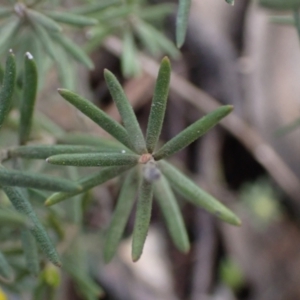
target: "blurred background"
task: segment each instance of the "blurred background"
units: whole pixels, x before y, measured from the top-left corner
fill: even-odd
[[[167,141],[193,122],[221,104],[234,104],[234,112],[206,135],[176,155],[173,162],[184,169],[203,188],[232,209],[242,219],[243,225],[238,228],[222,223],[206,212],[190,205],[178,196],[192,245],[189,254],[181,254],[174,247],[168,235],[158,207],[154,203],[151,226],[141,260],[136,263],[131,262],[130,252],[134,213],[130,219],[116,258],[108,266],[98,259],[101,249],[94,239],[93,232],[103,232],[108,225],[118,193],[117,188],[111,184],[95,188],[90,196],[89,206],[84,215],[85,232],[91,254],[88,258],[93,278],[104,290],[105,294],[101,299],[112,300],[300,300],[300,126],[300,51],[298,34],[293,22],[281,22],[278,16],[290,17],[292,13],[265,9],[257,1],[236,0],[233,7],[222,0],[192,0],[186,41],[178,54],[169,44],[153,55],[150,38],[147,49],[137,37],[133,61],[140,61],[140,65],[133,70],[121,61],[123,40],[118,28],[86,46],[95,65],[95,70],[89,71],[82,67],[76,69],[77,82],[73,86],[114,118],[120,120],[103,78],[103,69],[107,68],[117,75],[134,107],[142,128],[146,128],[159,61],[164,54],[173,55],[172,66],[173,72],[168,105],[161,140]],[[37,109],[66,131],[81,131],[93,134],[104,134],[98,127],[76,112],[55,93],[56,87],[65,87],[53,68],[46,68],[48,72],[37,102]],[[162,1],[148,0],[147,6],[169,2],[174,9],[158,18],[150,18],[149,22],[174,42],[177,1]],[[63,275],[59,299],[88,299],[76,292],[77,282]],[[79,44],[100,33],[87,31],[71,35]],[[74,1],[65,1],[63,6],[72,10]],[[28,299],[19,298],[12,293],[11,299]]]

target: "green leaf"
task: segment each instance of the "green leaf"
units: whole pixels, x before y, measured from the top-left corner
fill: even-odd
[[[42,174],[12,170],[1,168],[0,171],[0,179],[1,185],[16,186],[41,189],[52,191],[64,191],[69,192],[76,191],[80,191],[81,189],[80,185],[77,184],[65,179],[46,175]]]
[[[98,3],[94,3],[74,8],[72,11],[73,14],[84,15],[92,13],[95,13],[117,4],[122,4],[122,0],[102,0],[102,1]]]
[[[37,24],[33,24],[34,31],[36,35],[36,37],[40,42],[46,52],[54,61],[57,60],[56,49],[55,51],[55,46],[50,36],[46,30],[41,26]]]
[[[4,70],[1,64],[0,65],[0,88],[3,82],[4,74]]]
[[[50,206],[77,195],[87,191],[98,185],[99,185],[119,175],[127,170],[133,166],[123,166],[121,167],[108,167],[104,168],[98,172],[89,176],[87,176],[78,180],[78,184],[82,187],[81,191],[77,192],[67,193],[55,193],[48,198],[45,203],[46,206]]]
[[[233,6],[235,1],[236,0],[225,0],[227,3]]]
[[[55,248],[52,243],[45,229],[37,217],[32,207],[24,193],[22,193],[21,189],[15,187],[3,186],[2,188],[17,211],[22,214],[28,217],[32,224],[30,230],[35,238],[37,243],[42,251],[53,264],[60,266],[61,264],[60,260]]]
[[[89,17],[81,16],[77,14],[75,14],[59,11],[49,11],[45,12],[45,14],[52,19],[58,22],[67,24],[75,26],[88,26],[95,25],[99,22],[97,20]]]
[[[115,138],[126,146],[131,148],[129,141],[129,137],[124,127],[122,126],[101,110],[88,100],[83,98],[76,94],[68,90],[64,89],[58,89],[59,94],[66,100],[69,102],[83,113]]]
[[[137,13],[140,18],[148,21],[155,22],[158,20],[162,19],[174,12],[176,6],[172,3],[164,3],[162,4],[147,6],[147,8],[143,8],[143,6]]]
[[[101,287],[93,281],[93,280],[82,267],[78,264],[78,260],[68,257],[67,256],[64,260],[64,268],[66,271],[74,281],[79,292],[84,296],[87,300],[91,299],[95,300],[100,298],[104,293]],[[90,297],[91,298],[86,298],[86,297]]]
[[[30,226],[29,225],[27,218],[25,217],[21,214],[15,211],[8,209],[2,208],[1,206],[0,211],[0,225],[5,226],[9,226],[24,227],[22,228]]]
[[[134,154],[116,153],[81,153],[79,154],[65,154],[55,155],[47,158],[46,161],[51,164],[70,166],[92,167],[99,166],[114,166],[133,165],[138,164],[139,156]]]
[[[191,0],[179,0],[179,4],[176,22],[176,43],[178,48],[180,48],[183,44],[185,39],[188,23],[188,17],[190,9],[191,4]]]
[[[35,103],[38,84],[38,77],[36,65],[32,55],[28,51],[25,56],[24,70],[23,79],[23,87],[22,85],[23,90],[22,97],[20,105],[20,117],[19,134],[19,138],[20,144],[24,144],[28,141],[31,129],[34,109]]]
[[[34,237],[30,231],[28,230],[22,230],[21,233],[21,239],[23,247],[23,249],[26,261],[27,267],[31,274],[37,277],[40,271],[39,262],[38,251],[36,242]]]
[[[132,107],[128,100],[122,87],[115,76],[109,71],[105,68],[104,74],[105,80],[111,95],[116,104],[116,105],[121,116],[125,127],[127,131],[130,142],[137,153],[141,154],[146,152],[146,147],[144,138],[141,130]]]
[[[283,16],[273,15],[275,16],[270,16],[269,20],[270,20],[271,24],[272,23],[283,25],[294,25],[292,26],[296,25],[296,23],[293,17],[288,15],[281,15]]]
[[[204,134],[213,127],[223,118],[229,114],[233,110],[233,106],[229,105],[225,105],[220,107],[208,114],[203,117],[185,129],[169,141],[153,155],[154,159],[157,160],[168,157],[183,149]]]
[[[10,18],[5,24],[1,24],[0,37],[0,54],[4,53],[3,52],[8,50],[12,42],[11,37],[16,35],[16,34],[19,30],[21,22],[20,22],[19,18]]]
[[[71,40],[67,37],[59,33],[60,34],[54,34],[52,35],[53,37],[60,46],[71,56],[76,60],[84,65],[91,70],[94,69],[94,65],[92,61],[84,51],[79,47]]]
[[[13,282],[14,280],[14,274],[12,269],[2,252],[0,252],[0,280],[6,282]]]
[[[299,12],[300,11],[296,10],[294,12],[294,18],[295,24],[297,31],[299,39],[300,39],[300,17]]]
[[[135,197],[138,185],[137,170],[133,168],[126,177],[121,189],[113,215],[108,229],[105,237],[104,246],[104,259],[106,263],[110,262],[114,256],[117,250],[118,245],[122,237],[124,230],[132,209],[135,201]]]
[[[61,26],[50,18],[43,14],[35,10],[30,9],[26,9],[26,14],[31,21],[32,23],[36,23],[40,25],[46,29],[47,30],[57,32],[63,31],[62,30]]]
[[[30,159],[45,159],[51,156],[61,154],[85,153],[94,152],[99,152],[99,148],[92,147],[88,146],[60,145],[30,145],[26,146],[15,147],[8,150],[8,155],[10,158],[14,157],[18,157]]]
[[[89,31],[87,32],[87,36],[89,39],[87,43],[83,47],[86,53],[93,53],[96,49],[100,48],[99,47],[107,36],[111,34],[114,30],[114,28],[109,26],[107,27],[106,27],[103,25],[100,26],[102,27],[95,27]]]
[[[138,75],[140,70],[137,58],[137,52],[132,32],[128,29],[124,31],[123,40],[123,48],[121,60],[122,73],[125,77],[129,78]]]
[[[151,154],[154,150],[160,135],[162,126],[163,124],[168,95],[171,72],[171,68],[169,59],[166,56],[162,61],[157,79],[153,98],[151,108],[148,124],[147,130],[146,141],[147,149]]]
[[[137,36],[143,45],[146,50],[149,51],[150,54],[154,56],[158,56],[161,52],[161,48],[157,42],[156,37],[154,33],[150,28],[151,26],[145,22],[139,20],[134,23],[134,28],[137,35]]]
[[[239,218],[232,212],[221,203],[212,196],[207,193],[196,185],[196,184],[183,174],[176,168],[171,165],[165,161],[161,161],[158,163],[162,172],[166,177],[169,181],[174,189],[185,198],[189,201],[211,213],[220,219],[224,221],[233,225],[240,226],[241,222]]]
[[[14,12],[13,8],[7,7],[1,7],[0,10],[0,18],[4,18],[8,17],[14,13]]]
[[[142,254],[143,249],[147,234],[150,222],[151,216],[152,205],[153,191],[153,187],[152,183],[150,183],[143,179],[139,192],[139,194],[135,219],[133,235],[132,246],[132,259],[135,263],[139,259]]]
[[[139,21],[140,28],[137,30],[141,31],[139,36],[145,45],[145,47],[149,49],[151,52],[151,45],[149,44],[153,43],[154,45],[152,47],[152,51],[154,55],[158,53],[158,52],[162,52],[167,54],[172,57],[172,58],[177,59],[180,57],[180,53],[173,43],[163,34],[158,30],[151,25],[141,21]],[[143,39],[142,34],[146,35]],[[147,43],[146,39],[150,39]]]
[[[300,0],[259,0],[259,3],[261,6],[273,9],[284,10],[295,10],[299,8],[300,6]]]
[[[3,80],[3,84],[0,91],[0,127],[1,127],[11,107],[12,103],[12,98],[14,90],[16,78],[16,66],[15,57],[11,50],[6,61],[6,66]]]
[[[101,151],[106,152],[113,151],[117,152],[121,152],[123,150],[130,151],[129,149],[119,142],[118,141],[103,137],[99,136],[95,136],[84,133],[68,133],[59,138],[58,138],[57,142],[61,144],[81,145],[85,145],[97,147],[97,149],[101,149]]]
[[[187,232],[186,230],[181,212],[174,195],[166,179],[162,175],[161,178],[154,183],[154,195],[157,200],[164,217],[166,221],[168,230],[177,249],[186,254],[190,249],[190,245]]]
[[[56,59],[55,63],[58,70],[59,80],[62,86],[63,86],[67,89],[74,90],[78,87],[76,75],[77,73],[77,67],[74,63],[70,56],[65,50],[64,48],[60,47],[56,47]]]

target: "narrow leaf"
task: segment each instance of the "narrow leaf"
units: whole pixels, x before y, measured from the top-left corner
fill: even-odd
[[[77,184],[65,179],[46,175],[42,174],[38,174],[29,172],[25,172],[0,168],[0,179],[1,185],[16,186],[41,189],[52,191],[68,191],[66,192],[80,191],[81,189],[80,185]]]
[[[183,44],[185,39],[188,23],[188,17],[190,9],[191,4],[191,0],[179,0],[179,4],[176,22],[176,39],[177,47],[180,48]]]
[[[57,57],[55,47],[53,42],[47,31],[41,26],[37,24],[33,24],[34,31],[36,35],[37,40],[39,40],[42,46],[46,52],[53,60],[57,60]]]
[[[53,34],[53,38],[55,39],[57,43],[63,47],[66,52],[76,60],[84,65],[91,70],[92,69],[94,69],[94,65],[92,61],[85,52],[70,39],[62,34],[58,33],[60,34]]]
[[[4,70],[1,64],[0,65],[0,88],[3,82],[4,74]]]
[[[98,3],[94,3],[77,7],[72,10],[72,13],[75,14],[84,15],[98,12],[102,10],[117,4],[122,4],[122,0],[102,0],[102,1]]]
[[[123,166],[121,167],[110,167],[104,168],[98,172],[89,176],[87,176],[79,180],[78,179],[78,184],[82,187],[81,191],[77,192],[67,193],[55,193],[48,198],[45,203],[46,206],[50,206],[77,195],[87,191],[98,185],[99,185],[119,175],[127,170],[133,166]]]
[[[26,261],[27,267],[31,274],[35,276],[38,276],[40,270],[39,263],[38,251],[36,242],[34,237],[30,231],[28,230],[22,230],[21,233],[21,239],[23,247],[23,249]]]
[[[16,35],[20,27],[21,22],[20,22],[19,18],[10,18],[5,24],[1,24],[0,39],[0,54],[4,53],[3,52],[8,50],[11,44],[11,37]]]
[[[149,226],[151,217],[153,189],[153,185],[145,180],[143,180],[139,192],[139,196],[138,198],[136,214],[134,227],[132,245],[132,259],[135,263],[139,259],[142,254],[143,249],[145,242]]]
[[[189,201],[211,213],[220,219],[226,222],[237,226],[241,225],[240,219],[232,212],[221,203],[212,196],[207,193],[196,185],[196,184],[183,174],[176,168],[171,165],[165,161],[160,161],[159,165],[163,174],[164,174],[171,184],[174,189],[185,198]]]
[[[30,203],[20,188],[4,186],[3,189],[6,194],[13,205],[18,212],[27,216],[32,223],[32,227],[29,229],[35,238],[37,243],[42,251],[53,264],[54,264],[60,267],[61,263],[55,248],[52,243],[45,229],[37,217]]]
[[[299,12],[300,11],[296,10],[294,12],[294,19],[296,28],[297,30],[299,40],[300,38],[300,17]]]
[[[59,89],[58,91],[60,95],[83,113],[115,138],[126,146],[131,148],[129,141],[129,137],[124,127],[122,126],[88,100],[83,98],[76,94],[68,90],[64,89]]]
[[[269,20],[270,20],[271,24],[272,23],[283,25],[293,25],[293,27],[296,23],[293,17],[288,15],[273,15],[275,16],[270,16]]]
[[[184,253],[188,252],[190,248],[190,245],[187,232],[186,230],[181,212],[174,195],[166,179],[162,175],[161,178],[155,182],[154,187],[154,195],[157,200],[164,217],[166,221],[168,230],[171,236],[174,243],[179,250]]]
[[[141,26],[139,30],[142,30],[140,37],[145,45],[149,50],[151,49],[150,42],[147,43],[145,39],[142,38],[141,34],[144,34],[150,38],[154,44],[152,47],[155,52],[164,53],[168,54],[170,56],[175,59],[177,59],[180,57],[180,53],[173,43],[163,34],[153,26],[145,22],[140,21],[138,24]],[[156,48],[157,50],[154,49]]]
[[[138,62],[139,61],[135,58],[137,57],[137,53],[133,35],[131,31],[132,30],[127,29],[124,34],[123,37],[123,47],[121,60],[122,72],[123,75],[128,78],[138,75],[140,70]]]
[[[14,279],[14,274],[12,269],[2,252],[0,252],[0,280],[1,280],[5,282],[12,282]]]
[[[160,135],[163,123],[167,101],[168,96],[170,79],[171,73],[171,68],[169,59],[166,57],[162,60],[157,79],[153,98],[151,108],[148,124],[147,131],[146,142],[149,153],[152,153],[154,150]]]
[[[105,80],[111,95],[116,104],[116,105],[121,116],[125,127],[127,131],[130,142],[134,148],[137,153],[141,154],[146,152],[146,147],[144,138],[141,130],[132,107],[128,100],[122,87],[115,76],[109,71],[105,69],[104,74]]]
[[[173,13],[176,6],[172,3],[163,3],[161,4],[148,6],[146,9],[140,9],[137,13],[140,18],[145,20],[155,22],[155,21],[164,19],[165,17]]]
[[[58,165],[71,166],[93,167],[98,166],[114,166],[133,165],[138,163],[139,156],[134,154],[106,153],[82,153],[78,154],[65,154],[55,155],[48,158],[45,160],[49,163]]]
[[[1,7],[0,10],[0,18],[5,18],[9,16],[14,13],[14,12],[13,8],[9,7]]]
[[[121,189],[113,215],[108,229],[106,235],[104,245],[104,259],[106,263],[110,262],[114,256],[117,250],[118,245],[122,237],[127,222],[135,200],[135,196],[137,191],[138,183],[137,173],[135,169],[132,169],[126,177]]]
[[[78,259],[77,261],[73,259],[67,258],[65,259],[64,260],[64,268],[66,271],[74,281],[79,291],[84,297],[90,296],[90,298],[86,298],[87,300],[91,299],[99,299],[104,293],[100,286],[93,281],[91,276],[89,276],[85,270],[78,265]]]
[[[225,0],[227,3],[233,6],[234,4],[234,0]]]
[[[36,65],[32,55],[28,51],[25,56],[25,62],[23,80],[23,87],[22,85],[23,90],[22,97],[20,105],[20,117],[19,134],[19,138],[20,144],[24,144],[28,141],[31,129],[36,96],[38,84],[38,77]]]
[[[85,153],[99,152],[99,148],[89,146],[59,145],[30,145],[26,146],[15,147],[10,149],[9,150],[8,154],[10,158],[15,157],[25,158],[30,159],[45,159],[51,156],[61,154]]]
[[[149,24],[140,20],[139,20],[134,23],[134,29],[137,36],[140,41],[147,52],[148,52],[153,56],[158,57],[161,53],[161,48],[158,44],[156,38],[151,30],[149,30]]]
[[[261,6],[273,9],[284,10],[295,10],[299,8],[300,8],[300,1],[298,0],[259,0],[259,2],[258,2]]]
[[[89,26],[97,24],[98,22],[97,20],[89,17],[81,16],[77,14],[75,14],[59,11],[49,11],[45,12],[45,14],[52,19],[58,22],[67,24],[75,26]]]
[[[12,226],[23,227],[23,228],[28,226],[29,224],[27,218],[25,217],[21,214],[15,211],[9,210],[11,209],[0,208],[0,225],[5,226]]]
[[[30,9],[26,9],[26,13],[28,17],[32,22],[32,23],[36,23],[42,26],[49,31],[60,32],[62,29],[59,24],[54,21],[50,18],[43,14],[35,10]]]
[[[104,137],[91,135],[84,133],[67,133],[60,138],[56,141],[60,144],[82,145],[91,146],[97,147],[97,149],[102,149],[106,151],[111,150],[111,151],[115,150],[116,152],[124,150],[127,152],[129,149],[119,142],[110,138],[106,138]]]
[[[0,91],[0,127],[1,127],[11,107],[12,103],[12,98],[14,90],[16,78],[16,66],[15,57],[11,50],[6,61],[6,66],[3,80],[3,84]]]
[[[216,125],[220,120],[226,116],[233,110],[233,106],[229,105],[225,105],[218,108],[192,124],[173,138],[169,141],[152,156],[157,160],[168,157],[172,155],[186,147],[201,136],[205,134],[209,130]]]

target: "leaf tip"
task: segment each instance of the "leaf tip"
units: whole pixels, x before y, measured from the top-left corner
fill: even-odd
[[[25,56],[28,58],[26,59],[33,60],[33,56],[30,52],[26,52]]]

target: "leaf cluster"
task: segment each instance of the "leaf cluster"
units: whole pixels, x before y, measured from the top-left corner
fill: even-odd
[[[240,221],[234,214],[212,196],[203,191],[179,170],[168,163],[165,159],[180,151],[205,133],[214,126],[232,110],[232,106],[223,106],[210,113],[192,124],[160,148],[156,149],[162,126],[167,102],[171,68],[168,58],[164,58],[161,64],[154,93],[145,139],[132,108],[120,84],[114,75],[108,70],[104,71],[105,79],[110,92],[122,118],[124,127],[112,119],[86,99],[66,89],[58,89],[61,96],[109,133],[123,145],[116,151],[105,152],[105,148],[100,152],[88,153],[60,154],[52,155],[45,160],[49,163],[64,166],[89,167],[105,167],[96,173],[82,178],[77,181],[83,190],[75,192],[62,192],[56,193],[49,197],[45,204],[50,206],[86,191],[126,172],[115,211],[106,238],[104,252],[105,260],[109,261],[115,253],[134,203],[135,197],[138,196],[132,246],[132,259],[135,261],[139,259],[142,253],[150,221],[153,195],[158,202],[166,221],[168,229],[173,240],[178,249],[184,252],[189,251],[189,242],[182,216],[171,187],[189,201],[205,209],[222,220],[235,225],[239,225]]]
[[[8,49],[17,48],[22,58],[25,52],[30,52],[36,58],[40,71],[45,70],[51,61],[55,63],[62,82],[70,87],[69,80],[70,73],[66,71],[70,69],[69,65],[75,60],[90,69],[93,69],[93,63],[87,54],[63,32],[63,25],[68,25],[74,28],[89,26],[97,24],[97,20],[92,18],[72,13],[62,9],[56,10],[51,6],[43,1],[24,1],[20,2],[15,2],[10,5],[0,7],[0,23],[1,27],[0,32],[0,55],[7,52]],[[45,59],[47,55],[48,59]]]
[[[138,48],[141,48],[153,56],[157,57],[162,54],[166,54],[174,58],[178,58],[180,54],[172,42],[163,34],[157,29],[157,25],[167,16],[174,11],[175,7],[171,4],[166,3],[154,5],[149,5],[141,1],[122,1],[117,0],[113,1],[103,1],[99,4],[94,3],[78,11],[86,16],[97,19],[98,24],[89,30],[87,34],[89,40],[85,47],[89,53],[101,45],[104,39],[110,35],[117,35],[123,40],[123,52],[121,58],[122,73],[126,77],[136,76],[140,71],[140,67],[136,58]],[[106,9],[102,8],[106,5]],[[74,12],[78,12],[77,8]]]

